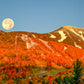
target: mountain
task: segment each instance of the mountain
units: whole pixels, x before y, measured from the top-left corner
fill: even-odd
[[[82,60],[82,61],[84,65],[84,52],[83,39],[84,29],[68,26],[64,26],[54,31],[49,33],[45,33],[43,34],[31,32],[32,33],[19,31],[12,32],[8,32],[0,31],[0,64],[9,63],[15,63],[17,67],[18,66],[23,66],[28,65],[28,64],[37,66],[42,67],[42,66],[57,67],[70,67],[72,64],[74,60],[78,59]]]
[[[55,36],[56,41],[59,42],[60,42],[70,45],[77,47],[81,49],[84,49],[84,29],[82,28],[78,28],[70,26],[66,26],[59,28],[59,29],[49,33],[50,34],[54,36],[53,39]]]

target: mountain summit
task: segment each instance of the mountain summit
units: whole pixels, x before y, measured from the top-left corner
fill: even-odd
[[[79,48],[84,49],[84,29],[83,28],[79,28],[70,26],[66,26],[62,27],[54,31],[49,33],[50,34],[51,34],[57,38],[55,39],[57,42],[61,42],[66,44],[74,46]]]

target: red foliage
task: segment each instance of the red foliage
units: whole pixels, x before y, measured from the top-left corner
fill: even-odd
[[[62,75],[67,73],[65,72],[61,72],[57,73],[57,75]]]

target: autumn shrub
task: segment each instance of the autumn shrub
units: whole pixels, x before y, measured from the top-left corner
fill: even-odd
[[[50,70],[51,68],[52,70],[52,64],[51,60],[49,60],[47,61],[47,65],[46,69]]]
[[[73,71],[72,75],[69,76],[67,73],[63,79],[62,79],[61,75],[57,78],[54,80],[59,84],[79,84],[80,83],[80,79],[82,75],[82,64],[81,66],[82,62],[81,61],[77,59],[76,62],[73,63],[74,67],[74,71]]]

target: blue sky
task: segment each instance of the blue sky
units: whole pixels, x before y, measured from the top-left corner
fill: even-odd
[[[55,30],[63,26],[64,26],[68,25],[77,27],[82,28],[84,28],[84,0],[0,0],[0,30],[7,31],[5,32],[16,31],[25,31],[32,32],[43,33],[47,33]],[[2,28],[2,21],[6,18],[10,18],[14,20],[14,24],[15,24],[13,29],[10,30],[6,30]]]

